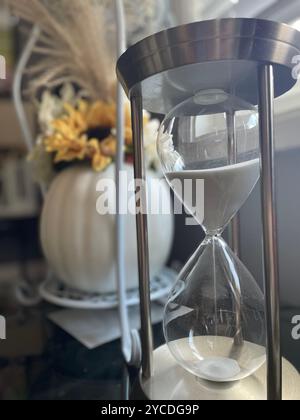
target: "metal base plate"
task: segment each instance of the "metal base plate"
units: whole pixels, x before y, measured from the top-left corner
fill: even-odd
[[[150,380],[144,381],[141,380],[141,386],[146,396],[151,400],[166,400],[170,401],[179,400],[267,400],[266,383],[266,370],[265,365],[261,368],[253,375],[241,381],[230,383],[216,383],[200,380],[179,366],[168,349],[167,345],[163,345],[154,352],[154,375]],[[283,358],[283,400],[300,400],[300,376],[296,369]]]

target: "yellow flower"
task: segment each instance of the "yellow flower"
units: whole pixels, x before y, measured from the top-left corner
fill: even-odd
[[[86,117],[88,126],[91,128],[100,127],[107,127],[112,128],[116,126],[116,105],[112,103],[108,104],[104,102],[98,101],[91,105],[87,112],[87,116]]]
[[[101,152],[105,155],[110,157],[114,157],[116,155],[117,143],[116,138],[112,136],[109,136],[108,138],[101,142],[100,146]]]
[[[96,139],[92,139],[90,140],[89,140],[86,146],[86,150],[88,157],[93,157],[95,154],[100,153],[100,148],[99,141]]]
[[[93,156],[92,161],[92,166],[95,171],[99,172],[104,170],[111,164],[112,160],[110,157],[104,156],[104,155],[100,153],[97,153]]]
[[[66,103],[64,106],[65,113],[62,117],[54,120],[51,124],[53,134],[44,138],[44,144],[46,152],[54,154],[54,162],[56,163],[64,161],[68,162],[87,159],[91,161],[94,170],[101,171],[105,169],[112,161],[116,153],[117,143],[116,139],[113,135],[109,135],[106,139],[100,141],[95,138],[89,140],[87,134],[89,130],[97,128],[115,129],[117,124],[116,117],[116,103],[106,103],[102,101],[97,101],[91,104],[84,100],[79,100],[76,106]],[[129,103],[125,106],[125,143],[128,150],[132,144],[131,113]],[[144,114],[144,123],[149,122],[149,117]]]
[[[69,115],[65,117],[65,122],[70,125],[73,129],[74,130],[81,133],[85,131],[89,128],[88,123],[86,117],[87,107],[87,103],[85,106],[84,102],[81,102],[81,106],[80,104],[77,110],[69,104],[65,104],[64,107],[68,114]]]
[[[49,137],[45,140],[46,150],[48,152],[55,153],[55,157],[54,159],[55,163],[64,161],[69,162],[76,159],[79,160],[83,160],[85,157],[85,152],[87,141],[87,137],[84,135],[76,139],[72,138],[66,138],[62,137],[59,133],[55,133],[53,136]]]
[[[92,166],[94,170],[98,172],[102,171],[107,168],[106,167],[110,165],[112,161],[112,158],[106,154],[102,152],[99,142],[97,139],[91,139],[87,144],[86,148],[87,156],[91,158],[92,162]]]

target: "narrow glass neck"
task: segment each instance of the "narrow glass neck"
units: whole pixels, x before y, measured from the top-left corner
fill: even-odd
[[[222,238],[221,232],[213,233],[215,232],[209,232],[211,233],[207,233],[204,240],[202,241],[201,246],[206,246],[210,245],[214,246],[218,246],[224,249],[227,247],[227,244],[223,237]]]
[[[220,228],[215,230],[206,230],[204,226],[204,231],[207,238],[219,237],[217,238],[221,237],[224,231],[224,228]]]

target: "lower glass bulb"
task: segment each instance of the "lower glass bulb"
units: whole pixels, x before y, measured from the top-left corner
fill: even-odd
[[[164,322],[164,333],[170,351],[181,366],[199,378],[210,381],[219,382],[225,382],[241,380],[252,374],[264,364],[266,358],[265,345],[266,336],[265,331],[264,299],[263,294],[250,273],[232,251],[220,236],[208,236],[181,272],[175,286],[172,291],[165,309]]]

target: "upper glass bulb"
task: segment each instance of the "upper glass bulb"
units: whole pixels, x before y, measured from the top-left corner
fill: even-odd
[[[162,122],[158,139],[158,151],[165,176],[179,199],[202,226],[206,233],[206,238],[179,275],[177,282],[172,291],[165,309],[164,324],[165,337],[172,354],[183,367],[195,375],[206,380],[221,382],[240,380],[256,371],[265,362],[265,335],[264,302],[263,294],[250,273],[221,237],[224,229],[246,200],[259,179],[258,114],[256,108],[240,99],[221,90],[211,90],[200,92],[173,109]]]
[[[259,177],[258,118],[258,112],[253,106],[233,96],[217,89],[201,92],[179,105],[168,114],[161,125],[158,140],[158,152],[164,173],[178,197],[184,204],[187,209],[203,227],[206,232],[222,231],[246,200],[257,182]],[[204,180],[205,199],[201,201],[194,192],[197,188],[198,179]],[[200,202],[204,209],[200,209],[195,205]],[[199,220],[199,216],[204,216],[204,220]],[[180,179],[181,183],[171,182]]]

